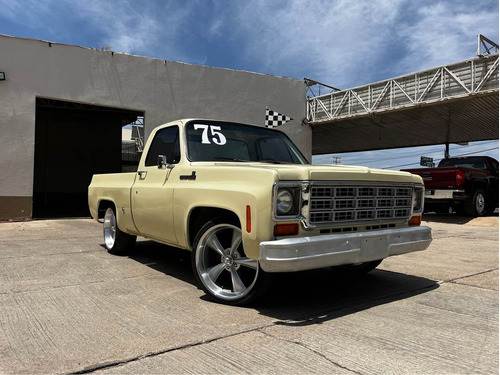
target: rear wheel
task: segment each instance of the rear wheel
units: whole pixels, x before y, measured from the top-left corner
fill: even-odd
[[[485,193],[480,189],[478,189],[473,192],[471,199],[465,202],[465,211],[467,215],[475,217],[482,216],[486,214],[487,202]]]
[[[198,283],[208,296],[218,302],[233,305],[240,305],[248,303],[258,297],[266,289],[268,276],[260,267],[257,260],[247,257],[243,249],[241,229],[232,224],[226,223],[209,222],[201,228],[195,240],[192,256],[192,266]]]
[[[114,208],[110,207],[106,210],[104,217],[103,230],[104,240],[105,246],[109,253],[117,255],[124,255],[128,253],[134,246],[136,241],[136,236],[130,235],[126,233],[121,231],[118,226],[115,212]]]

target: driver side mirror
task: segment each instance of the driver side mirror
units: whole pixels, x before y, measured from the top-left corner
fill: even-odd
[[[171,164],[167,162],[167,156],[165,155],[158,155],[158,160],[157,164],[159,169],[172,169],[176,166],[173,164]]]

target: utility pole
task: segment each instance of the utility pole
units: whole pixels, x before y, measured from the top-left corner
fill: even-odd
[[[341,161],[341,157],[333,156],[333,163],[336,165],[340,163]]]

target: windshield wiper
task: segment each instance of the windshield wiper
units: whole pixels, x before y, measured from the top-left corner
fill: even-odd
[[[238,158],[222,157],[215,157],[216,160],[228,161],[243,162],[249,162],[249,160],[240,159]]]
[[[263,163],[280,164],[288,164],[287,162],[279,161],[272,159],[261,159],[263,160],[259,160],[258,162]]]

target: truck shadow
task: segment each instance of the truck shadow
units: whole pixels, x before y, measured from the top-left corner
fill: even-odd
[[[429,213],[425,213],[422,218],[423,221],[426,222],[443,223],[458,224],[462,225],[467,223],[474,219],[473,217],[463,216],[455,214],[447,214]]]
[[[429,213],[425,213],[422,218],[424,222],[432,222],[439,223],[456,224],[463,225],[468,223],[472,221],[480,221],[488,218],[499,217],[498,209],[494,213],[477,218],[455,214],[449,214]]]
[[[259,310],[261,314],[274,317],[279,320],[277,324],[292,326],[301,326],[320,323],[377,306],[413,297],[436,289],[440,286],[436,281],[421,277],[377,269],[365,275],[359,276],[347,275],[334,269],[320,269],[295,273],[277,275],[268,293],[254,307]]]
[[[246,308],[254,308],[261,314],[276,319],[278,324],[290,326],[300,326],[319,323],[388,303],[413,297],[434,290],[440,286],[436,281],[416,276],[378,269],[366,275],[355,277],[347,275],[335,269],[322,269],[293,273],[285,273],[272,275],[270,289],[258,300]],[[191,252],[156,243],[152,241],[141,241],[136,243],[136,250],[128,257],[131,259],[184,282],[197,286],[191,267]],[[201,299],[211,301],[207,296],[203,295]]]
[[[128,257],[155,270],[183,281],[197,286],[196,281],[191,268],[191,252],[161,244],[153,241],[145,240],[141,241],[137,241],[134,250]]]

